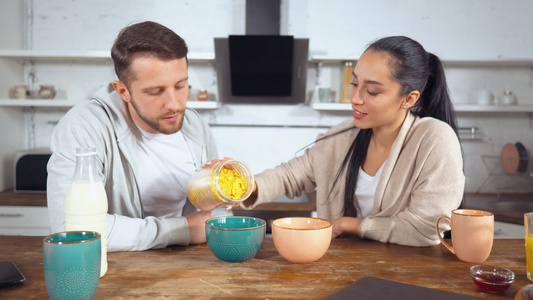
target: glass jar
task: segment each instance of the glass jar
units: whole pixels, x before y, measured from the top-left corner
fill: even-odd
[[[40,88],[38,92],[39,98],[44,99],[52,99],[55,97],[56,93],[56,91],[53,85],[40,85]]]
[[[344,69],[343,80],[340,87],[340,91],[339,102],[342,103],[350,103],[350,94],[352,86],[351,84],[353,75],[354,67],[352,61],[348,61],[344,63]]]
[[[500,100],[500,104],[505,105],[513,105],[517,104],[517,99],[515,95],[510,91],[509,90],[505,90],[503,95]]]
[[[28,85],[19,85],[15,86],[13,91],[14,93],[14,97],[17,99],[28,99],[30,96],[30,89]]]
[[[197,100],[200,101],[205,101],[209,100],[209,95],[207,91],[205,90],[201,90],[198,94],[197,96]]]
[[[235,159],[230,159],[219,161],[208,167],[199,169],[196,173],[192,175],[188,182],[188,195],[190,200],[199,210],[210,211],[217,207],[222,205],[231,206],[238,204],[244,201],[251,195],[254,185],[254,180],[253,175],[247,164],[242,161]],[[244,184],[240,185],[241,190],[236,195],[228,195],[223,192],[228,187],[224,184],[229,184],[233,182],[221,182],[227,175],[229,169],[229,173],[236,173],[238,180],[244,180]]]

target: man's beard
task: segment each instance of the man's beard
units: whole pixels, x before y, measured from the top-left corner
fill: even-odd
[[[181,129],[183,122],[184,114],[184,110],[170,111],[162,115],[150,118],[143,115],[137,107],[133,98],[132,97],[130,102],[133,108],[139,117],[148,125],[154,130],[160,133],[165,134],[172,134],[177,132]],[[162,121],[163,118],[178,114],[178,118],[173,125],[167,126],[163,126]]]

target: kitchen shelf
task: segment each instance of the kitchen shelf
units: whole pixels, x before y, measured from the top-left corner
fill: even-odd
[[[518,113],[533,113],[533,105],[454,105],[455,111],[458,112],[488,112],[501,113],[505,112]],[[312,106],[313,109],[319,111],[352,111],[351,103],[313,103]]]
[[[484,138],[480,136],[479,132],[479,128],[475,126],[472,126],[468,127],[459,127],[458,129],[459,137],[460,141],[468,141],[472,142],[477,141],[484,141]]]
[[[351,105],[351,103],[312,103],[312,107],[314,110],[321,111],[350,111],[352,110]]]
[[[477,58],[469,59],[448,59],[441,57],[442,62],[445,67],[500,67],[504,66],[509,67],[533,67],[533,58],[491,58],[481,59]],[[351,57],[330,56],[324,55],[315,55],[311,56],[309,61],[312,63],[332,63],[349,61],[353,62],[357,62],[359,58]]]
[[[82,99],[77,100],[69,99],[26,99],[22,100],[16,99],[0,99],[0,107],[71,107],[88,100]],[[217,109],[219,106],[217,101],[187,101],[187,107],[201,110],[203,109],[208,110],[213,109]]]
[[[111,60],[110,50],[102,51],[70,51],[48,50],[18,50],[0,49],[0,58],[26,59],[40,61],[53,61],[76,60],[91,60],[104,61]],[[189,62],[214,61],[215,58],[214,53],[190,52],[187,57]]]
[[[443,67],[533,67],[533,58],[521,58],[511,59],[504,58],[500,59],[482,59],[460,60],[450,60],[442,59]]]
[[[25,99],[21,100],[17,99],[0,99],[0,107],[71,107],[82,102],[83,100],[56,99],[52,100],[48,99]]]
[[[26,59],[43,61],[80,60],[110,60],[110,50],[101,51],[97,50],[93,51],[72,51],[50,50],[24,50],[0,49],[0,58]],[[467,67],[474,66],[500,66],[523,67],[528,66],[533,67],[533,58],[518,58],[476,59],[442,59],[444,66],[463,66]],[[329,56],[325,55],[315,55],[310,57],[309,61],[312,63],[329,62],[341,62],[348,61],[357,62],[358,58],[354,57]],[[215,57],[214,53],[206,52],[190,52],[187,59],[191,62],[214,61]]]
[[[110,51],[74,51],[32,50],[0,50],[0,57],[6,58],[23,59],[47,60],[52,59],[93,59],[98,60],[107,59],[111,59]]]
[[[188,101],[187,102],[187,107],[193,108],[196,109],[204,109],[208,110],[211,109],[215,109],[219,108],[219,102],[217,101],[196,101],[190,100]]]
[[[516,113],[533,113],[533,105],[454,105],[455,112],[486,112],[503,113],[507,112]]]
[[[309,61],[312,63],[318,63],[323,62],[328,63],[343,62],[348,61],[355,62],[359,59],[358,58],[352,57],[345,57],[327,56],[323,56],[318,55],[314,56],[311,56]]]

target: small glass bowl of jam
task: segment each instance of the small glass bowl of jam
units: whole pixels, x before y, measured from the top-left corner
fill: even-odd
[[[514,272],[506,268],[494,266],[475,265],[470,268],[470,273],[476,286],[482,290],[491,293],[501,293],[508,289],[513,282],[514,282],[515,276]]]

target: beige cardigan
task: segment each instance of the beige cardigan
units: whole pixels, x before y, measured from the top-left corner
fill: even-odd
[[[372,214],[364,219],[359,229],[359,235],[364,238],[410,246],[426,246],[440,244],[435,228],[436,219],[442,215],[450,216],[452,210],[459,206],[463,197],[465,180],[461,150],[458,138],[450,126],[444,122],[429,117],[421,118],[409,112],[402,126],[398,136],[393,144],[376,189]],[[271,169],[266,170],[255,176],[258,192],[258,199],[252,206],[243,208],[249,209],[261,203],[269,202],[283,195],[291,198],[306,193],[316,192],[318,217],[333,220],[343,216],[344,208],[344,190],[346,171],[341,174],[337,183],[332,187],[340,166],[359,130],[355,127],[337,135],[332,135],[355,125],[351,119],[334,127],[324,134],[319,135],[317,140],[327,136],[331,137],[318,141],[302,155]],[[449,229],[446,223],[440,230]]]

